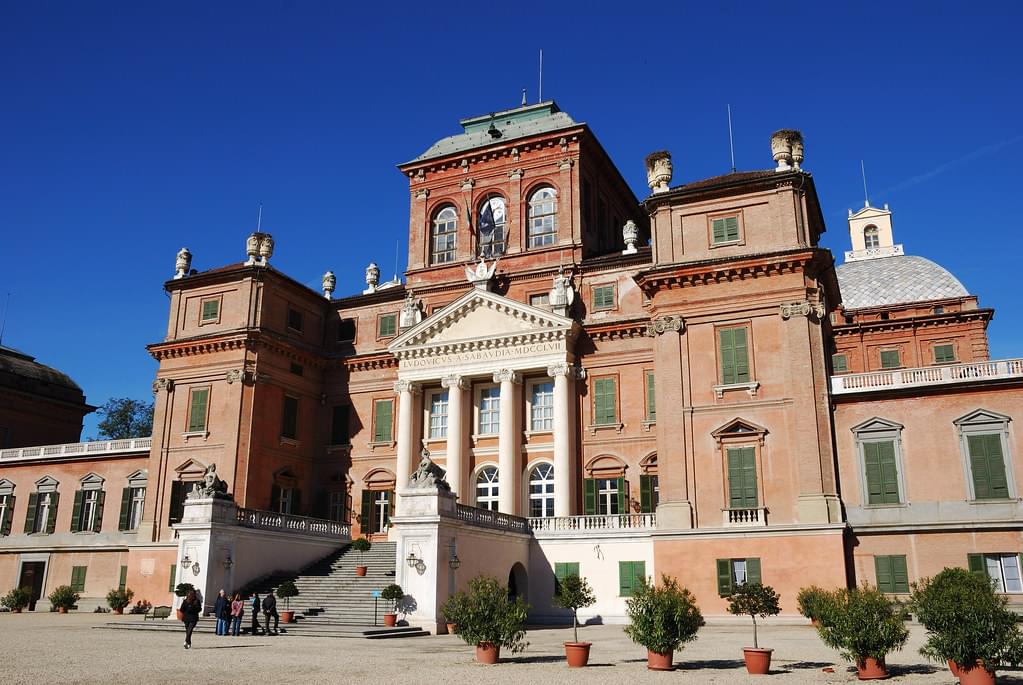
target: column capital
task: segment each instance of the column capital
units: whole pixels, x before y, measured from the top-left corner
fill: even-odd
[[[463,376],[455,374],[441,377],[441,386],[446,389],[456,388],[462,390],[468,389],[470,386],[468,379]]]
[[[586,375],[585,370],[567,362],[550,365],[547,369],[547,376],[554,378],[563,376],[569,379],[578,380],[585,379]]]
[[[169,378],[159,378],[153,381],[152,388],[153,393],[157,394],[160,389],[164,390],[169,393],[173,391],[174,387],[174,380]]]
[[[521,384],[522,380],[521,372],[509,369],[501,369],[493,373],[493,379],[495,383],[499,383],[510,382],[516,384]]]
[[[667,315],[652,320],[647,325],[647,336],[654,337],[672,331],[676,332],[680,334],[685,330],[685,325],[682,317],[678,316]]]
[[[422,392],[422,388],[421,384],[407,380],[399,380],[394,383],[394,391],[397,395],[405,392],[409,392],[413,394],[418,394]]]

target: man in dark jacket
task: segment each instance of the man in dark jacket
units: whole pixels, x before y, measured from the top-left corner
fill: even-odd
[[[270,634],[270,621],[272,616],[274,622],[273,629],[273,634],[278,635],[279,617],[276,607],[276,599],[273,590],[270,590],[263,600],[262,605],[264,616],[264,628],[265,634]]]
[[[230,616],[230,601],[226,595],[225,590],[221,589],[215,602],[214,607],[214,615],[216,619],[216,636],[227,635]]]

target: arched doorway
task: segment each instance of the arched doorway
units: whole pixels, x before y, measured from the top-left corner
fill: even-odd
[[[523,600],[528,602],[528,576],[525,568],[521,563],[517,562],[511,568],[508,579],[508,584],[509,598],[513,601],[518,598],[522,598]]]

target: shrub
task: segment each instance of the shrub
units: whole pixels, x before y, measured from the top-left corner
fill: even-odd
[[[571,610],[573,619],[573,641],[578,643],[577,620],[577,609],[591,606],[595,603],[596,599],[591,587],[585,579],[575,574],[570,574],[557,584],[553,598],[554,605],[558,607]]]
[[[62,585],[55,588],[50,594],[48,598],[52,606],[69,610],[75,607],[81,596],[73,590],[69,585]]]
[[[290,598],[298,596],[299,592],[293,581],[289,580],[286,580],[279,585],[276,591],[277,596],[285,601],[285,610],[290,612]]]
[[[130,604],[134,594],[132,590],[128,589],[123,590],[119,589],[111,589],[107,594],[106,599],[111,609],[118,610],[122,610]]]
[[[381,598],[392,602],[393,611],[397,613],[397,603],[404,598],[405,594],[400,585],[396,584],[391,584],[386,586],[381,593]]]
[[[453,594],[442,609],[445,617],[458,625],[458,634],[468,645],[475,646],[486,643],[509,649],[513,654],[522,651],[526,646],[524,626],[529,608],[520,597],[513,601],[508,597],[508,589],[500,584],[494,577],[479,576],[470,580],[467,591]]]
[[[919,653],[938,662],[950,660],[962,666],[971,666],[980,660],[985,668],[992,671],[998,666],[1005,663],[1015,665],[1023,661],[1023,638],[1016,623],[1016,615],[1006,607],[1007,599],[995,593],[992,581],[986,576],[959,568],[946,568],[933,578],[926,578],[912,585],[910,608],[927,631],[927,638]]]
[[[175,589],[175,595],[183,598],[187,596],[188,592],[195,589],[193,585],[189,583],[179,583]]]
[[[908,618],[908,613],[904,606],[888,598],[876,588],[865,583],[859,588],[841,589],[829,594],[821,609],[819,635],[826,645],[840,650],[843,658],[856,663],[867,657],[882,660],[888,653],[901,649],[906,643],[909,633],[903,622]]]
[[[364,537],[362,537],[352,541],[351,548],[359,553],[359,566],[364,565],[364,553],[370,550],[371,546],[372,546],[369,540]]]
[[[18,610],[23,609],[29,605],[31,600],[31,590],[26,587],[19,588],[12,588],[0,601],[1,605],[12,610]]]
[[[635,642],[656,653],[663,654],[675,651],[683,644],[695,639],[698,629],[704,625],[704,620],[693,595],[685,588],[680,586],[675,578],[662,574],[661,583],[658,587],[648,583],[647,579],[640,579],[640,586],[627,602],[627,611],[631,624],[625,627],[626,634]]]
[[[727,597],[729,601],[728,612],[734,615],[749,615],[753,622],[753,649],[759,648],[758,643],[756,617],[764,618],[768,616],[774,616],[780,613],[779,596],[772,587],[763,585],[759,583],[745,583],[740,586]]]
[[[819,620],[821,614],[824,610],[830,595],[826,590],[817,586],[810,586],[801,589],[797,595],[797,605],[799,613],[810,620]]]

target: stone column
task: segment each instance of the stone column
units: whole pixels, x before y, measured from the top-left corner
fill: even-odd
[[[442,378],[442,387],[448,390],[448,414],[446,460],[447,479],[453,493],[457,495],[462,495],[465,478],[465,466],[463,462],[464,450],[466,442],[466,427],[463,422],[465,411],[465,405],[464,401],[466,392],[470,386],[468,380],[458,375],[451,375]]]
[[[501,384],[500,397],[499,469],[499,511],[517,516],[520,496],[520,472],[521,432],[518,420],[519,408],[521,401],[519,390],[522,382],[521,376],[517,371],[502,369],[493,373],[493,380]]]
[[[572,516],[575,499],[575,477],[572,458],[572,443],[573,433],[571,417],[574,399],[574,381],[580,371],[567,362],[548,367],[548,375],[554,378],[553,410],[554,468],[554,506],[555,516]]]
[[[421,385],[405,380],[398,380],[394,385],[394,390],[399,396],[399,408],[396,465],[396,490],[401,490],[407,488],[411,468],[415,455],[415,442],[413,433],[416,410],[416,397],[421,395]]]

